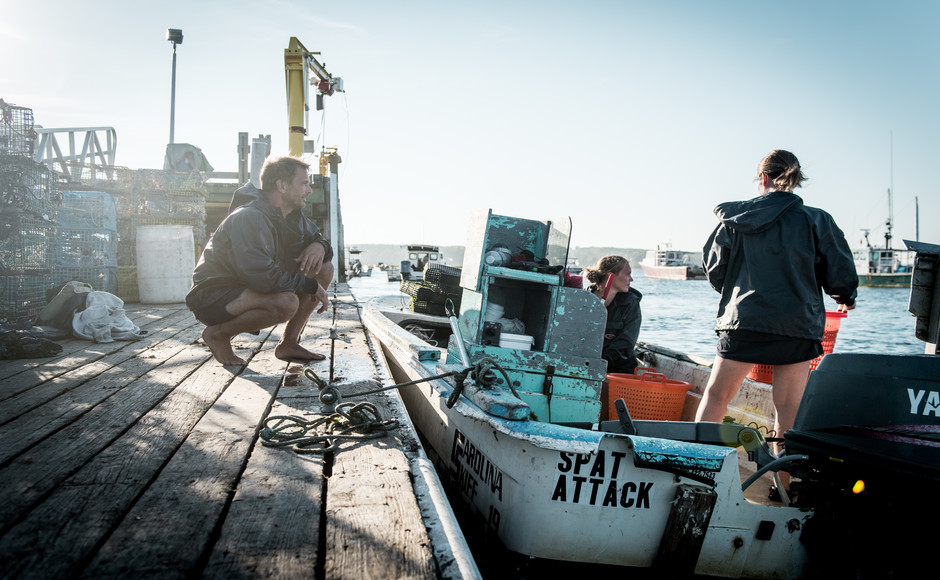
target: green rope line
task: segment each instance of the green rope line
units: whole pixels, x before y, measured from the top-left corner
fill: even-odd
[[[363,441],[385,437],[387,432],[398,427],[399,423],[397,419],[383,420],[380,415],[376,406],[368,402],[342,403],[337,405],[334,413],[309,420],[296,416],[281,415],[268,417],[263,422],[259,436],[263,445],[267,447],[292,446],[294,453],[319,455],[338,451],[340,443],[344,441]]]
[[[515,397],[521,399],[506,371],[501,367],[497,361],[489,357],[484,357],[472,367],[396,384],[357,393],[345,394],[349,398],[360,397],[443,378],[455,376],[455,387],[446,402],[447,407],[451,408],[455,405],[461,394],[467,377],[472,377],[482,388],[489,388],[500,381],[493,369],[500,371],[508,387]],[[305,368],[304,375],[314,383],[320,391],[320,401],[326,404],[338,403],[343,398],[338,388],[329,384],[318,376],[312,368]]]

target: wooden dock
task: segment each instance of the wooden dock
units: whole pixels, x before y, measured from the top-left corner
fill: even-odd
[[[392,384],[383,360],[370,343],[360,321],[358,304],[343,283],[332,288],[332,311],[312,317],[304,333],[304,345],[329,357],[309,366],[319,378],[340,389],[344,402],[372,402],[381,418],[400,422],[380,439],[339,441],[336,452],[300,455],[290,447],[265,447],[261,433],[265,417],[296,416],[308,421],[333,413],[320,399],[317,385],[304,375],[305,366],[278,361],[273,354],[282,326],[236,337],[236,353],[249,362],[243,367],[221,367],[201,341],[202,326],[183,305],[125,305],[129,317],[147,334],[142,341],[102,343],[73,339],[59,340],[64,352],[52,358],[0,361],[0,578],[415,578],[474,578],[480,575],[395,389],[352,399],[351,394]]]

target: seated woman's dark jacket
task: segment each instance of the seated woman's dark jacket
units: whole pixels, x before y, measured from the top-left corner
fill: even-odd
[[[611,303],[607,308],[607,319],[602,353],[602,357],[608,362],[607,373],[633,373],[638,364],[635,352],[635,347],[639,334],[642,318],[640,303],[643,295],[637,290],[631,287],[628,292],[616,294]],[[597,287],[592,286],[587,289],[593,293]]]

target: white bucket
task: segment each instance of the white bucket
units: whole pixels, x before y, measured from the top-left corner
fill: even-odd
[[[507,333],[501,333],[500,336],[499,346],[503,348],[523,350],[530,350],[534,342],[534,337],[530,335],[526,335]]]
[[[137,226],[136,250],[139,297],[141,304],[182,303],[192,284],[192,274],[195,267],[195,250],[192,226],[172,225]]]

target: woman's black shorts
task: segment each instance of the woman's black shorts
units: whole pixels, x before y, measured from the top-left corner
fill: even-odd
[[[717,354],[722,358],[736,361],[756,364],[775,365],[793,364],[814,359],[824,353],[821,342],[809,339],[803,339],[744,330],[719,331]]]

